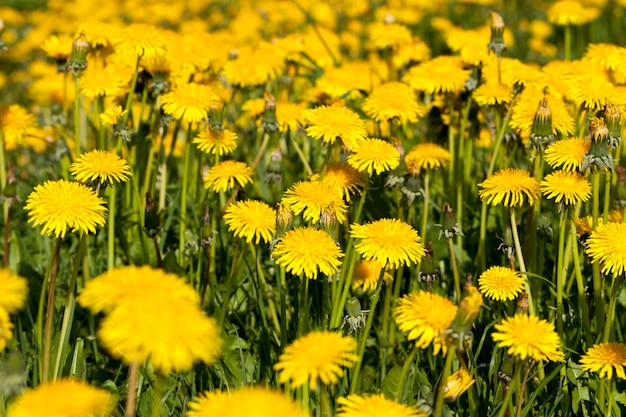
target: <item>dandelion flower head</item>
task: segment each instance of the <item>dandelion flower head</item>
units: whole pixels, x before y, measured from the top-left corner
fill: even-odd
[[[570,25],[579,26],[596,19],[600,14],[600,10],[593,7],[586,7],[581,1],[575,0],[559,0],[552,4],[547,11],[548,20],[552,23],[561,26]]]
[[[377,417],[381,416],[392,417],[426,417],[426,414],[422,413],[416,408],[387,399],[383,394],[376,394],[369,396],[364,396],[356,394],[352,394],[345,397],[340,397],[337,401],[340,406],[336,417]]]
[[[475,379],[470,375],[466,368],[462,367],[459,370],[449,375],[446,385],[444,397],[446,401],[454,401],[471,387],[475,383]]]
[[[624,365],[626,365],[626,344],[615,342],[607,342],[597,344],[588,349],[586,353],[581,358],[580,363],[581,369],[599,373],[600,378],[612,379],[614,371],[616,376],[622,379],[626,379],[626,375],[624,371]]]
[[[487,82],[476,89],[473,94],[473,97],[477,104],[481,106],[493,106],[503,104],[510,103],[513,97],[512,90],[507,86],[501,83],[495,82]]]
[[[582,164],[586,155],[590,149],[591,141],[588,139],[576,137],[570,137],[572,138],[563,139],[555,142],[546,149],[544,156],[545,161],[554,169],[559,168],[566,171],[580,171],[582,168]]]
[[[465,91],[465,83],[469,77],[471,71],[464,69],[463,62],[460,57],[452,56],[440,56],[413,67],[408,71],[403,80],[413,88],[426,94],[445,93],[457,94]]]
[[[349,165],[362,172],[366,172],[371,176],[373,172],[377,174],[394,169],[400,165],[400,155],[398,149],[391,144],[381,139],[371,138],[364,141],[359,145],[353,151],[348,157],[348,161]]]
[[[422,349],[426,348],[432,344],[434,349],[434,353],[438,354],[440,350],[444,353],[448,350],[442,333],[450,326],[457,314],[458,308],[452,301],[437,294],[420,290],[406,295],[400,298],[394,313],[396,322],[402,332],[408,333],[407,340],[416,340],[416,346]]]
[[[14,150],[21,145],[24,138],[33,132],[33,131],[36,126],[36,117],[18,104],[11,104],[11,105],[0,108],[0,127],[2,130],[5,150],[9,151]]]
[[[304,220],[317,223],[323,214],[330,214],[340,224],[347,222],[347,206],[343,199],[339,188],[327,182],[311,181],[302,181],[295,184],[285,192],[283,202],[289,205],[296,215],[302,214]]]
[[[422,143],[415,146],[409,151],[405,157],[405,161],[407,166],[407,171],[413,175],[418,175],[423,170],[428,170],[446,166],[451,160],[451,153],[439,145],[432,143]]]
[[[117,106],[111,107],[106,110],[100,114],[100,120],[102,124],[110,126],[115,126],[127,113],[128,115],[128,110],[123,110],[122,106],[118,105]]]
[[[230,231],[234,233],[235,236],[245,238],[248,244],[254,240],[257,245],[262,239],[266,244],[271,241],[276,231],[276,211],[268,205],[260,201],[252,200],[247,200],[234,203],[228,206],[223,218]]]
[[[479,195],[481,199],[491,205],[497,205],[502,203],[506,206],[521,206],[527,198],[531,206],[539,199],[540,191],[538,182],[535,178],[531,177],[529,172],[524,170],[513,168],[507,168],[497,172],[478,185],[481,189]]]
[[[345,146],[352,149],[362,143],[366,138],[367,134],[364,121],[352,110],[339,103],[335,103],[329,106],[321,106],[314,109],[308,109],[303,111],[303,120],[310,125],[305,129],[307,134],[315,139],[319,139],[326,143],[333,143],[339,138]]]
[[[161,29],[153,25],[142,23],[135,23],[127,26],[118,32],[114,39],[114,44],[116,51],[122,54],[128,54],[148,58],[166,54],[166,40]]]
[[[228,129],[224,129],[218,132],[211,129],[204,129],[193,139],[193,143],[197,145],[198,149],[203,152],[220,156],[230,153],[236,149],[237,145],[238,137],[236,133]]]
[[[279,361],[275,364],[274,369],[279,372],[279,383],[283,384],[289,381],[294,389],[308,383],[310,388],[317,387],[318,381],[327,386],[337,383],[344,373],[342,368],[351,366],[358,358],[355,353],[356,349],[356,340],[351,337],[328,331],[313,331],[297,339],[285,348],[284,353],[279,357]]]
[[[226,191],[236,186],[236,185],[242,187],[251,182],[253,173],[252,169],[242,162],[231,160],[227,160],[219,163],[210,169],[203,179],[205,189],[211,189],[216,192],[222,191]]]
[[[52,35],[45,40],[41,48],[45,53],[49,57],[58,61],[66,61],[70,55],[72,51],[72,45],[74,40],[72,36],[65,34],[58,35]]]
[[[311,227],[299,227],[288,232],[281,238],[275,246],[272,255],[278,265],[285,267],[287,271],[297,275],[303,275],[310,279],[315,279],[320,271],[324,276],[331,277],[335,275],[341,263],[340,258],[343,258],[343,254],[334,239],[325,231]]]
[[[102,150],[95,150],[80,155],[70,168],[70,172],[75,176],[76,180],[83,183],[98,182],[104,184],[109,184],[117,182],[126,182],[131,174],[129,166],[126,160],[121,158],[115,153]]]
[[[492,266],[481,274],[478,280],[479,290],[488,297],[498,301],[503,301],[515,299],[524,288],[524,280],[518,272],[506,267]]]
[[[563,203],[569,205],[575,205],[588,200],[591,195],[591,185],[587,179],[577,172],[557,170],[547,175],[540,184],[540,188],[543,194],[549,199],[554,199],[556,203]]]
[[[85,233],[95,233],[97,226],[103,226],[105,222],[104,214],[106,210],[103,200],[91,189],[79,183],[62,180],[48,181],[41,185],[37,185],[28,197],[24,208],[29,212],[29,221],[35,226],[44,225],[40,233],[63,238],[68,227],[73,231],[77,231]]]
[[[236,390],[224,391],[207,391],[201,394],[189,403],[189,408],[185,417],[210,417],[241,416],[268,417],[307,417],[306,413],[294,402],[290,400],[281,392],[261,387],[244,387]]]
[[[9,313],[5,310],[0,308],[0,353],[7,347],[7,342],[13,339],[13,331],[14,325],[10,320]]]
[[[415,92],[411,87],[406,84],[399,82],[389,82],[375,87],[371,94],[364,100],[362,107],[364,112],[376,121],[386,121],[392,119],[397,119],[403,124],[410,122],[414,123],[426,114],[426,108],[418,104]]]
[[[164,112],[171,115],[175,118],[181,120],[186,124],[193,123],[198,123],[204,120],[207,116],[207,112],[221,100],[214,89],[206,85],[194,83],[189,83],[182,85],[170,92],[161,96],[161,102]]]
[[[410,225],[397,219],[384,218],[367,224],[355,224],[351,225],[351,237],[361,240],[354,248],[361,254],[364,259],[371,260],[375,260],[382,265],[388,267],[395,269],[402,265],[409,266],[418,262],[422,259],[425,254],[425,250],[421,238],[416,230]]]
[[[358,171],[346,163],[330,163],[326,165],[326,170],[322,179],[319,174],[314,174],[308,179],[311,181],[320,181],[329,185],[339,191],[340,196],[350,202],[351,195],[359,193],[361,188],[364,186],[367,179],[364,173]]]
[[[26,391],[15,399],[8,409],[8,417],[32,417],[55,416],[76,416],[80,417],[107,416],[111,414],[115,406],[115,402],[111,394],[106,390],[97,388],[79,380],[62,379],[41,384],[37,387]]]
[[[596,230],[592,232],[590,236],[587,240],[587,253],[591,258],[593,263],[601,262],[602,272],[606,274],[613,273],[621,275],[626,268],[626,223],[609,222],[598,226]]]
[[[0,295],[0,310],[3,310],[11,314],[16,312],[24,306],[24,303],[28,290],[27,280],[17,275],[7,268],[0,268],[0,288],[2,288]]]
[[[400,45],[411,41],[411,32],[409,28],[399,23],[373,22],[375,23],[370,24],[368,28],[369,38],[372,45],[377,49],[396,48]]]
[[[492,335],[493,339],[500,348],[506,348],[509,355],[517,356],[523,360],[529,358],[538,361],[556,361],[560,362],[564,360],[564,354],[560,351],[561,341],[553,324],[534,315],[516,314],[515,316],[503,319],[502,323],[494,325],[496,330]]]
[[[355,289],[360,287],[365,292],[376,289],[379,281],[381,271],[383,267],[380,263],[374,260],[360,260],[355,265],[352,277],[352,288]],[[387,284],[393,281],[393,276],[386,271],[385,272],[383,278],[383,282]]]

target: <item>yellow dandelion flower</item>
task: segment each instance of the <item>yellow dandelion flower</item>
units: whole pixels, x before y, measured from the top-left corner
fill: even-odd
[[[567,171],[581,171],[583,161],[590,148],[591,143],[590,139],[572,137],[565,139],[559,140],[548,147],[545,152],[544,159],[552,168],[556,169],[558,168]]]
[[[510,103],[513,97],[512,90],[507,86],[503,84],[495,82],[489,82],[484,84],[483,84],[475,90],[472,96],[478,105],[483,106],[491,106]]]
[[[399,82],[389,82],[375,87],[371,94],[364,100],[362,107],[364,112],[376,121],[386,121],[392,119],[398,119],[401,123],[416,122],[422,117],[426,114],[426,108],[418,104],[415,92],[411,87],[406,84]]]
[[[398,304],[394,312],[396,322],[402,332],[408,333],[407,340],[416,340],[416,346],[422,349],[427,348],[432,342],[434,350],[434,354],[438,354],[440,350],[444,353],[448,350],[442,334],[449,327],[456,316],[458,309],[456,305],[448,299],[437,294],[419,290],[419,292],[413,292],[402,297],[398,300]]]
[[[13,339],[13,334],[12,330],[14,326],[10,320],[9,313],[0,307],[0,353],[7,347],[7,342]]]
[[[552,130],[554,134],[558,134],[565,135],[573,133],[575,129],[575,123],[574,119],[570,114],[565,103],[562,98],[549,94],[545,94],[541,89],[533,87],[526,87],[518,97],[512,111],[510,124],[511,128],[521,131],[522,135],[528,136],[531,132],[540,101],[545,97],[548,101],[548,103],[552,117]]]
[[[139,23],[135,23],[127,26],[118,32],[114,39],[114,45],[117,52],[121,54],[128,54],[148,58],[165,55],[166,51],[166,40],[162,30],[155,26],[149,24]]]
[[[613,273],[621,275],[626,268],[626,223],[607,222],[606,224],[598,225],[597,229],[593,231],[587,241],[587,253],[591,258],[593,263],[600,262],[602,267],[602,272],[606,274]]]
[[[497,301],[513,300],[521,293],[524,288],[524,280],[518,272],[506,267],[493,266],[481,274],[478,280],[479,290],[488,297]]]
[[[608,70],[615,70],[622,64],[626,58],[626,48],[614,44],[602,43],[594,43],[592,44],[588,44],[583,59],[599,65]]]
[[[58,61],[66,61],[70,55],[72,51],[72,47],[74,40],[72,36],[65,34],[59,35],[53,35],[47,38],[44,42],[41,48],[45,53],[49,57]]]
[[[188,83],[180,86],[176,89],[160,97],[164,112],[171,115],[175,118],[181,120],[186,124],[191,123],[199,123],[207,117],[207,113],[215,104],[221,101],[215,90],[206,85],[194,83]]]
[[[279,361],[274,365],[274,369],[279,372],[278,382],[282,384],[289,381],[292,388],[296,388],[309,383],[309,387],[314,388],[320,382],[327,386],[337,383],[344,373],[342,368],[351,366],[358,358],[356,354],[356,340],[351,337],[328,331],[314,331],[297,339],[285,348],[284,353],[279,357]]]
[[[122,106],[118,105],[117,106],[109,108],[103,112],[100,116],[100,120],[102,124],[114,127],[127,113],[128,115],[128,110],[123,110]]]
[[[13,104],[8,106],[0,108],[0,128],[2,131],[5,150],[10,151],[15,149],[22,144],[25,137],[32,133],[36,125],[36,121],[35,116],[22,107],[16,104]]]
[[[248,387],[227,391],[207,391],[199,395],[189,403],[185,417],[232,417],[243,416],[266,417],[307,417],[306,413],[294,402],[289,399],[281,392],[261,387]]]
[[[599,373],[600,378],[612,379],[614,372],[620,379],[626,379],[626,375],[624,371],[624,365],[626,365],[626,344],[615,342],[607,342],[594,345],[581,357],[580,363],[581,369]]]
[[[431,50],[427,43],[417,37],[413,37],[412,41],[400,45],[393,55],[393,62],[396,68],[401,68],[413,62],[419,63],[430,59],[431,55]]]
[[[561,362],[565,359],[563,353],[559,350],[561,345],[561,341],[555,329],[555,325],[534,315],[516,314],[515,316],[504,319],[502,323],[494,325],[496,330],[492,335],[493,339],[500,348],[507,348],[507,354],[517,356],[523,360],[529,358],[538,361],[556,361]]]
[[[581,106],[591,111],[597,111],[603,109],[606,103],[611,101],[617,94],[614,85],[607,79],[605,74],[599,74],[592,71],[590,72],[580,72],[568,78],[568,88],[567,95],[577,106]]]
[[[228,129],[224,129],[219,132],[217,132],[211,129],[204,129],[193,139],[193,143],[197,145],[198,149],[203,152],[221,156],[230,153],[236,149],[237,145],[238,137],[236,133]]]
[[[106,315],[100,326],[97,335],[102,345],[114,356],[121,359],[127,364],[134,362],[141,363],[149,359],[154,368],[165,374],[175,371],[189,371],[195,362],[209,363],[217,359],[221,346],[220,331],[215,321],[204,315],[200,308],[185,301],[174,299],[168,295],[149,294],[152,289],[145,288],[144,294],[118,306]]]
[[[372,64],[368,61],[359,60],[361,61],[349,61],[343,64],[339,67],[332,66],[325,69],[325,71],[316,82],[316,88],[319,92],[334,98],[339,98],[344,97],[352,99],[361,97],[360,91],[369,91],[372,84],[372,76],[377,84],[380,78],[373,74]]]
[[[450,375],[449,376],[446,384],[444,397],[447,402],[451,402],[454,401],[470,388],[475,382],[474,379],[464,367],[462,367],[457,371]]]
[[[81,94],[90,99],[96,99],[99,97],[114,97],[122,94],[128,82],[117,70],[114,66],[109,66],[102,68],[96,68],[90,67],[80,75],[80,90]]]
[[[544,85],[543,81],[544,75],[539,67],[521,62],[520,60],[512,58],[499,58],[494,54],[490,54],[488,58],[483,62],[482,77],[486,80],[487,84],[498,84],[499,82],[513,90],[515,85],[527,87],[533,90],[542,88]]]
[[[48,181],[41,185],[37,185],[26,200],[25,210],[29,211],[29,222],[35,227],[43,224],[41,234],[53,235],[63,238],[68,227],[73,231],[96,233],[96,226],[103,226],[105,222],[104,214],[106,210],[103,200],[91,189],[79,183],[62,180]]]
[[[245,238],[248,244],[254,239],[257,245],[262,239],[266,244],[271,241],[276,231],[276,211],[265,203],[253,200],[246,200],[229,205],[223,218],[229,229],[235,236]]]
[[[242,111],[249,113],[251,117],[256,118],[260,116],[264,113],[266,102],[265,98],[260,97],[258,98],[248,99],[242,106]]]
[[[451,153],[439,145],[432,143],[422,143],[413,147],[405,156],[405,160],[407,167],[407,171],[413,175],[419,175],[422,169],[428,170],[446,166],[451,160]]]
[[[226,191],[236,186],[243,187],[248,183],[252,182],[252,177],[253,172],[251,168],[247,166],[244,162],[240,162],[231,160],[227,160],[219,163],[210,169],[203,179],[205,189],[211,189],[217,192],[222,191]]]
[[[480,199],[491,205],[497,205],[502,203],[506,206],[522,206],[526,197],[531,206],[539,199],[540,194],[539,183],[535,178],[531,177],[529,172],[524,170],[512,168],[508,168],[497,172],[478,185],[482,188],[479,192]]]
[[[87,283],[77,299],[78,303],[96,314],[102,312],[108,313],[121,305],[131,304],[136,300],[144,297],[161,298],[169,298],[191,305],[199,305],[200,301],[198,293],[176,274],[168,273],[161,269],[155,269],[148,266],[126,266],[109,270]]]
[[[354,149],[352,153],[348,156],[348,161],[349,165],[362,172],[366,172],[371,176],[373,172],[377,174],[394,169],[399,166],[400,160],[400,154],[396,147],[389,143],[381,139],[371,138],[364,141]]]
[[[352,149],[365,141],[367,134],[364,121],[352,110],[339,103],[335,103],[329,106],[321,106],[314,109],[303,110],[303,120],[310,125],[306,129],[307,134],[315,139],[319,139],[326,143],[334,143],[339,138],[346,147]]]
[[[445,93],[457,94],[465,91],[465,83],[470,75],[471,71],[464,69],[462,58],[453,56],[440,56],[413,67],[408,71],[403,80],[413,88],[426,94]]]
[[[338,398],[337,402],[339,406],[337,417],[377,417],[381,416],[394,417],[426,417],[427,415],[421,412],[416,408],[387,399],[383,394],[376,394],[369,396],[365,396],[354,394],[344,397]]]
[[[285,267],[287,271],[297,275],[303,275],[310,279],[316,279],[319,272],[328,277],[333,277],[341,263],[340,258],[343,258],[343,254],[334,239],[325,231],[311,227],[299,227],[288,232],[280,239],[274,248],[272,255],[278,265]]]
[[[46,416],[75,417],[109,416],[113,412],[116,402],[112,395],[106,390],[97,388],[79,380],[62,379],[42,384],[35,388],[27,390],[13,401],[8,410],[8,417],[42,417]]]
[[[352,277],[352,288],[355,289],[361,287],[364,292],[376,289],[378,285],[378,281],[380,276],[380,273],[383,267],[380,263],[374,260],[360,260],[355,265]],[[386,271],[385,272],[383,278],[384,283],[387,284],[393,281],[393,276]]]
[[[397,219],[381,219],[367,224],[355,224],[351,225],[351,237],[362,240],[354,247],[357,251],[364,259],[377,261],[381,265],[395,269],[402,265],[408,266],[419,262],[425,254],[425,250],[421,238],[412,226]]]
[[[94,48],[101,47],[105,48],[113,45],[115,36],[119,30],[119,27],[111,23],[100,21],[88,21],[81,24],[76,33],[83,33],[87,41],[89,41],[93,49]]]
[[[541,192],[549,199],[554,199],[556,203],[563,203],[569,205],[575,205],[588,200],[591,195],[591,185],[587,179],[577,172],[559,170],[548,174],[540,184]]]
[[[401,44],[410,42],[412,37],[409,28],[404,25],[397,23],[374,22],[368,26],[369,39],[374,48],[379,49],[392,48],[396,48]]]
[[[228,60],[224,65],[222,73],[229,83],[243,87],[250,87],[263,84],[277,77],[284,71],[285,63],[285,54],[275,45],[266,42],[262,42],[254,48],[243,48],[239,49],[236,59]]]
[[[326,171],[321,182],[327,184],[333,188],[338,190],[341,197],[350,202],[350,195],[359,193],[361,188],[365,185],[367,179],[364,173],[358,171],[346,163],[329,163],[326,167]],[[311,181],[320,181],[320,174],[314,174],[308,179]]]
[[[547,12],[548,20],[552,23],[562,26],[569,25],[579,26],[596,19],[600,14],[600,10],[593,7],[587,7],[577,0],[559,0],[551,5]]]
[[[303,181],[295,184],[286,192],[282,202],[289,205],[296,215],[302,214],[305,221],[309,221],[313,223],[317,223],[325,212],[330,212],[339,224],[344,224],[347,220],[347,206],[342,198],[338,188],[328,183],[316,181]]]
[[[70,166],[70,171],[75,177],[77,181],[84,183],[88,183],[92,182],[104,184],[108,184],[118,182],[126,182],[131,174],[129,166],[126,160],[114,153],[101,150],[95,150],[80,155],[76,161]]]
[[[302,113],[305,109],[306,105],[304,102],[300,103],[282,102],[278,102],[276,105],[276,120],[278,124],[278,128],[280,132],[295,131],[301,126],[301,117]]]
[[[28,290],[27,280],[17,275],[7,268],[0,268],[0,287],[2,290],[0,293],[0,309],[12,314],[16,312],[23,307]]]

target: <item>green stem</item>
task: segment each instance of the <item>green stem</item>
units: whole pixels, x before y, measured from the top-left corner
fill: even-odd
[[[300,296],[299,307],[300,305],[298,325],[296,337],[299,337],[307,333],[308,328],[309,306],[309,295],[308,297],[309,278],[304,275],[300,277]],[[323,279],[327,279],[325,276]]]
[[[303,164],[307,174],[307,176],[311,176],[313,173],[313,171],[304,153],[296,141],[297,140],[293,140],[290,142],[300,159]]]
[[[74,137],[75,141],[76,151],[75,160],[81,153],[81,147],[80,124],[80,76],[75,74],[74,79],[75,94],[74,99]]]
[[[376,308],[379,300],[386,266],[381,269],[379,276],[376,290],[370,297],[370,308],[367,317],[366,324],[358,344],[357,355],[358,359],[354,364],[352,369],[350,389],[351,394],[355,393],[358,385],[359,377],[366,346],[367,339],[372,326]]]
[[[192,143],[192,127],[190,122],[188,127],[187,140],[186,138],[185,146],[183,168],[182,188],[181,193],[180,212],[179,235],[179,252],[178,261],[181,267],[184,263],[185,235],[184,234],[187,222],[187,196],[189,172],[189,167]]]
[[[426,230],[428,218],[429,204],[429,172],[427,169],[424,175],[424,202],[423,209],[421,226],[420,233],[423,239],[426,240],[426,234],[427,230]]]
[[[532,296],[530,289],[529,279],[526,273],[526,269],[519,237],[517,227],[515,212],[515,208],[511,206],[510,210],[510,214],[511,228],[514,240],[515,250],[517,257],[521,274],[523,276],[525,283],[525,290],[528,296],[528,307],[530,315],[535,315],[536,313]]]
[[[260,258],[257,253],[257,249],[251,241],[249,244],[249,248],[254,257],[257,270],[257,276],[259,280],[260,288],[263,296],[267,298],[270,317],[275,327],[275,329],[279,334],[281,330],[274,300],[271,296],[271,293],[268,288]]]
[[[439,417],[443,416],[443,405],[445,397],[445,389],[447,384],[448,376],[450,375],[452,364],[452,360],[455,355],[456,350],[456,346],[452,344],[448,349],[446,356],[446,360],[441,378],[437,386],[435,409],[434,407],[433,417]]]
[[[69,338],[71,331],[75,308],[75,297],[77,282],[77,278],[80,265],[83,259],[85,248],[87,233],[81,233],[79,244],[74,261],[65,305],[64,314],[57,352],[55,366],[52,379],[55,380],[60,377],[60,373],[64,367],[69,343]]]
[[[608,223],[608,220],[611,197],[611,181],[612,177],[611,173],[607,171],[605,175],[605,185],[603,205],[603,224]]]
[[[280,306],[281,310],[280,321],[280,330],[281,347],[282,351],[287,345],[287,318],[286,297],[286,293],[287,289],[286,280],[285,268],[281,266],[280,269],[280,275],[277,281],[277,287],[280,294]]]
[[[511,383],[508,387],[506,394],[501,407],[498,412],[497,417],[504,417],[506,412],[514,390],[519,383],[519,381],[521,374],[521,368],[522,368],[521,364],[516,362],[514,366],[515,366],[515,370]]]
[[[450,252],[451,268],[453,273],[456,299],[460,301],[462,295],[461,291],[460,282],[460,278],[458,269],[457,262],[454,250],[453,239],[449,238],[447,239],[449,251]]]
[[[394,401],[399,402],[401,401],[403,394],[405,390],[404,382],[411,366],[417,354],[419,348],[415,344],[409,354],[405,360],[400,375],[398,379],[397,388],[396,393],[395,391]]]
[[[567,61],[571,60],[571,31],[572,29],[570,24],[565,25],[564,48],[564,57],[565,61]]]
[[[557,266],[556,311],[556,320],[557,330],[560,336],[564,338],[563,329],[563,287],[564,287],[566,271],[564,267],[563,262],[565,247],[565,232],[569,211],[569,207],[561,213],[559,227],[558,253],[557,254]]]
[[[594,303],[597,314],[595,314],[597,321],[597,329],[603,328],[605,317],[603,313],[605,309],[603,293],[603,288],[599,263],[592,263],[593,291],[594,289]],[[593,230],[595,231],[598,225],[599,215],[600,173],[595,171],[592,175],[592,208]]]
[[[608,309],[606,313],[607,318],[604,329],[603,334],[603,338],[602,340],[604,343],[609,342],[613,330],[613,326],[615,315],[615,311],[616,303],[620,285],[618,285],[619,277],[614,275],[613,279],[610,296]],[[601,310],[598,314],[602,314]]]
[[[107,269],[110,270],[114,268],[115,264],[115,226],[117,203],[117,196],[116,189],[115,185],[111,185],[109,189],[109,211],[107,221]]]
[[[585,284],[583,280],[579,255],[579,251],[577,241],[576,228],[575,223],[571,220],[570,229],[570,239],[571,243],[575,275],[578,293],[578,301],[580,309],[580,313],[587,341],[590,346],[592,343],[591,328],[585,290]]]
[[[125,110],[128,110],[123,117],[123,123],[125,127],[131,112],[131,108],[134,92],[137,82],[141,57],[142,56],[138,55],[135,65],[133,76],[130,87],[129,92],[125,106]]]
[[[129,367],[128,388],[125,406],[125,417],[134,417],[135,413],[136,403],[138,395],[137,390],[137,386],[138,370],[139,366],[137,361],[132,361]]]
[[[332,409],[327,386],[321,383],[319,385],[320,395],[320,399],[321,417],[332,417]]]
[[[47,382],[49,378],[49,368],[51,352],[52,329],[53,323],[54,300],[56,284],[56,280],[58,269],[60,250],[62,238],[58,237],[56,241],[49,281],[47,305],[45,324],[44,342],[43,349],[43,367],[42,381]]]

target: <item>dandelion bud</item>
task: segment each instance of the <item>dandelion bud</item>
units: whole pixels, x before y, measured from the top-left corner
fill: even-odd
[[[283,173],[282,162],[283,158],[282,153],[279,147],[271,153],[270,157],[270,161],[266,170],[265,177],[265,183],[271,183],[282,184],[282,171]]]
[[[345,310],[348,317],[353,318],[360,317],[362,313],[360,301],[355,297],[350,297],[350,298],[346,300],[345,306]]]
[[[209,213],[209,209],[208,205],[204,205],[204,213],[202,219],[202,226],[201,245],[204,247],[209,247],[212,242],[212,237],[213,233],[211,227],[211,218]]]
[[[17,194],[16,191],[16,177],[15,166],[13,162],[9,160],[9,164],[7,172],[7,180],[4,189],[2,190],[4,198],[10,200],[15,198]]]
[[[468,92],[472,92],[478,88],[481,82],[482,72],[482,62],[477,65],[473,66],[471,70],[470,76],[465,82],[465,87]]]
[[[262,125],[263,129],[267,132],[278,132],[278,124],[276,116],[276,106],[274,97],[270,94],[266,94],[264,98],[265,100],[265,106],[262,119]]]
[[[527,293],[523,293],[520,297],[517,303],[516,310],[516,314],[527,314],[528,310],[528,295]]]
[[[621,128],[620,130],[621,115],[618,107],[611,103],[608,103],[605,108],[604,113],[604,117],[609,133],[609,146],[615,148],[619,146],[621,139]]]
[[[511,227],[510,223],[508,225],[501,243],[497,249],[503,251],[508,259],[512,259],[515,253],[514,244]]]
[[[449,204],[445,203],[443,213],[442,229],[440,235],[442,234],[448,239],[458,235],[459,236],[464,236],[464,235],[457,222],[455,216],[454,211]]]
[[[210,108],[208,112],[209,128],[213,131],[219,133],[223,131],[223,109],[224,107],[222,102],[218,100],[213,100],[211,103]]]
[[[591,139],[592,139],[590,148],[583,160],[582,167],[583,170],[589,168],[593,171],[613,171],[614,162],[612,157],[609,152],[609,130],[605,123],[604,118],[592,117],[590,118],[591,132]]]
[[[319,223],[320,228],[325,231],[329,234],[336,240],[338,239],[337,228],[338,224],[337,217],[336,213],[337,213],[334,203],[330,203],[329,205],[324,208],[320,216]]]
[[[466,368],[462,367],[457,371],[452,374],[448,377],[445,389],[444,400],[447,402],[453,402],[465,392],[474,384],[475,380],[469,373]]]
[[[460,334],[469,332],[472,325],[478,315],[483,304],[483,299],[482,295],[476,287],[470,283],[465,286],[465,294],[460,303],[457,314],[451,325],[453,331]]]
[[[148,191],[145,196],[146,202],[145,210],[144,231],[148,237],[153,238],[159,234],[161,229],[160,219],[153,199],[150,192]]]
[[[293,216],[292,211],[289,205],[281,201],[278,205],[277,214],[276,234],[278,238],[282,237],[285,233],[291,229],[291,227]]]
[[[438,266],[434,257],[434,252],[432,248],[432,242],[428,241],[425,248],[425,254],[422,260],[418,277],[419,282],[425,282],[428,287],[437,279],[440,274],[440,271],[437,266]]]
[[[499,14],[495,12],[491,12],[491,39],[488,45],[488,52],[494,52],[499,58],[506,47],[503,37],[504,30],[505,28],[505,24],[502,18]]]
[[[69,60],[68,65],[68,69],[71,70],[75,77],[78,77],[85,70],[87,66],[87,62],[86,58],[90,48],[90,43],[86,40],[85,36],[82,32],[74,41],[72,47],[72,51]]]
[[[530,143],[542,152],[544,151],[547,146],[554,142],[554,137],[552,123],[552,116],[547,97],[544,97],[540,100],[538,108],[535,114],[530,139]]]
[[[406,179],[404,184],[401,189],[402,193],[406,195],[409,205],[413,204],[416,197],[422,193],[421,184],[419,177],[413,175],[409,175]]]

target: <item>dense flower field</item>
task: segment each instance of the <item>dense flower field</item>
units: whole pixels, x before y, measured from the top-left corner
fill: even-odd
[[[626,174],[621,118],[626,101],[626,0],[458,0],[319,1],[253,0],[50,0],[4,2],[0,9],[0,414],[10,417],[207,416],[232,417],[619,416],[626,410],[625,364]]]

